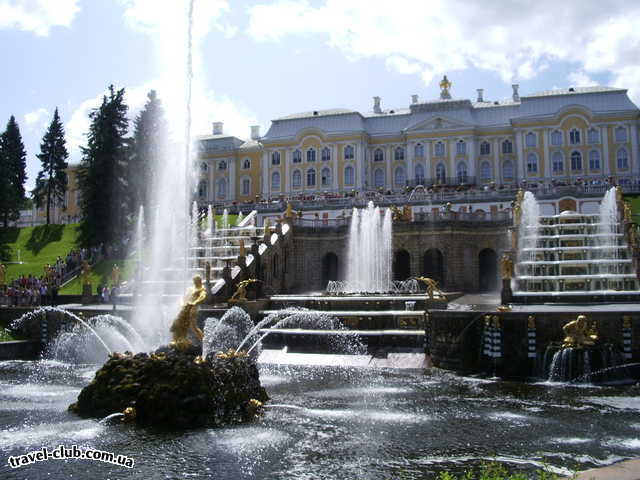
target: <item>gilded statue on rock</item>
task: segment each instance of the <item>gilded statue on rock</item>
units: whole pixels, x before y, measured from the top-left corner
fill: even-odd
[[[246,295],[246,291],[247,287],[251,284],[260,281],[256,279],[248,279],[240,282],[239,283],[236,291],[233,295],[228,302],[231,303],[244,302],[248,301]]]
[[[200,275],[193,276],[193,287],[189,288],[183,300],[181,309],[170,328],[172,335],[172,342],[169,344],[180,350],[186,350],[192,344],[188,337],[188,331],[191,330],[200,341],[203,337],[203,332],[197,325],[198,306],[205,301],[207,297],[207,293],[204,287]]]
[[[511,279],[513,276],[513,261],[508,254],[504,254],[501,258],[501,271],[503,279]]]
[[[574,320],[569,322],[563,326],[563,330],[566,336],[563,342],[563,348],[570,348],[589,346],[593,346],[598,339],[597,334],[590,329],[585,315],[580,315]]]
[[[437,294],[442,297],[446,297],[445,296],[443,291],[439,289],[437,281],[433,279],[426,277],[415,277],[416,280],[422,282],[425,286],[427,295],[429,299],[434,299],[434,293],[438,293]]]

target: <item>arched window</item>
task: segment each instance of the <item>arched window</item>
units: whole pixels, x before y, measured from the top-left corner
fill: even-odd
[[[481,163],[480,168],[480,173],[481,181],[485,183],[491,181],[492,176],[491,173],[491,167],[490,162],[486,161]]]
[[[626,148],[619,148],[616,155],[617,163],[617,168],[620,169],[627,169],[628,167],[628,154]]]
[[[274,190],[279,190],[280,188],[280,173],[276,171],[272,173],[271,180],[271,189]]]
[[[436,168],[436,183],[439,184],[445,184],[446,182],[446,169],[444,164],[443,163],[439,163]]]
[[[208,167],[207,163],[203,162],[202,161],[200,168],[202,172],[206,172],[208,171]]]
[[[415,145],[414,150],[414,156],[417,158],[423,158],[424,156],[424,148],[423,144],[419,143]]]
[[[590,170],[599,170],[600,168],[600,154],[598,150],[591,150],[589,153],[589,166]]]
[[[385,177],[384,170],[380,168],[379,168],[375,170],[374,175],[374,184],[375,188],[384,187],[385,183]]]
[[[559,146],[562,145],[562,132],[556,130],[551,133],[551,144],[555,146]]]
[[[600,143],[600,138],[599,131],[595,128],[590,128],[588,132],[588,142],[591,144],[596,144]]]
[[[404,160],[404,156],[405,156],[404,148],[400,147],[396,147],[394,151],[394,160],[398,161],[400,160]]]
[[[503,170],[502,168],[503,175],[503,179],[506,180],[513,180],[514,176],[514,172],[513,161],[509,159],[503,162]]]
[[[576,145],[581,143],[581,139],[580,130],[574,128],[574,129],[570,130],[569,135],[569,143],[572,145]]]
[[[536,147],[537,143],[537,135],[532,132],[530,132],[525,135],[525,143],[526,147]]]
[[[618,142],[627,142],[627,130],[626,128],[622,126],[618,126],[615,130],[615,141]]]
[[[350,160],[354,158],[354,147],[350,145],[347,145],[344,149],[344,159],[346,160]]]
[[[513,153],[513,145],[511,141],[509,140],[505,140],[502,144],[502,153],[505,154],[509,154]]]
[[[384,160],[384,154],[382,150],[383,149],[376,149],[374,152],[374,161],[376,162],[380,162]]]
[[[201,199],[205,199],[207,196],[207,182],[205,181],[200,181],[198,185],[198,195]]]
[[[273,152],[271,156],[271,161],[272,165],[280,165],[280,153],[278,152]]]
[[[322,186],[327,186],[331,185],[332,178],[331,175],[331,171],[330,169],[326,167],[322,169],[321,174],[321,182]]]
[[[250,195],[251,193],[251,179],[247,177],[246,177],[242,179],[241,185],[241,189],[242,195]]]
[[[576,151],[575,151],[571,153],[571,170],[574,171],[578,171],[582,170],[582,156],[580,152]]]
[[[445,147],[443,142],[439,141],[435,143],[434,150],[434,155],[440,157],[445,155]]]
[[[563,172],[564,170],[563,154],[559,151],[557,151],[553,153],[552,158],[552,168],[554,173]]]
[[[425,179],[425,173],[424,168],[421,164],[417,163],[415,167],[415,182],[418,184],[423,184]]]
[[[227,184],[226,179],[222,178],[218,180],[217,185],[217,198],[221,200],[222,200],[226,199],[227,193]]]
[[[307,186],[315,186],[316,184],[316,174],[315,169],[309,169],[307,172]]]
[[[403,167],[399,167],[395,169],[394,180],[394,182],[396,186],[404,186],[406,183],[405,171]]]
[[[354,168],[350,165],[345,167],[344,174],[344,184],[349,186],[354,185],[355,180],[354,177]]]
[[[309,148],[306,153],[306,158],[307,162],[315,162],[316,160],[316,150],[313,148]]]
[[[463,184],[468,183],[467,172],[467,166],[466,162],[459,162],[457,165],[457,171],[456,169],[457,177],[457,181],[459,184]]]
[[[329,148],[328,147],[324,147],[322,150],[321,155],[321,160],[324,161],[329,161],[331,158],[331,153]]]
[[[527,172],[530,173],[537,173],[538,171],[538,158],[536,154],[534,153],[529,153],[527,156]]]
[[[243,169],[250,169],[251,167],[251,160],[249,158],[245,158],[243,162]]]
[[[218,165],[218,170],[226,170],[227,168],[227,162],[225,160],[221,160]]]
[[[456,144],[456,152],[458,155],[462,155],[466,154],[466,142],[462,141],[464,140],[459,140]]]
[[[292,155],[292,162],[295,163],[301,163],[302,161],[302,152],[299,150],[295,150]]]
[[[483,155],[489,155],[491,152],[490,142],[484,141],[480,144],[480,154]]]
[[[292,174],[292,187],[295,188],[300,188],[302,185],[302,178],[301,171],[299,170],[294,170]]]

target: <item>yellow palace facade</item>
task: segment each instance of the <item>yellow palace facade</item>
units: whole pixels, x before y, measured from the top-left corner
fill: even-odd
[[[417,185],[513,186],[525,183],[552,184],[583,182],[636,182],[640,175],[638,136],[640,110],[629,98],[625,89],[605,87],[568,88],[521,96],[515,84],[510,100],[486,101],[480,89],[476,101],[450,98],[446,76],[439,100],[422,102],[415,94],[406,108],[382,109],[380,97],[374,97],[373,111],[365,113],[344,109],[310,111],[275,119],[264,136],[260,136],[258,127],[251,127],[251,139],[245,140],[224,134],[222,123],[214,123],[213,135],[199,137],[199,175],[197,197],[203,203],[249,202],[259,198],[299,197],[379,190],[400,192]]]

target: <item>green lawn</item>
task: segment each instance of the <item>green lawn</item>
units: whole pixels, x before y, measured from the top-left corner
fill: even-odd
[[[640,218],[640,197],[640,196],[635,195],[637,196],[624,196],[624,200],[629,202],[631,205],[632,210],[632,214],[639,217],[636,217],[636,219]]]
[[[18,338],[11,333],[7,330],[3,328],[0,328],[0,342],[4,342],[17,340],[21,340],[23,338]]]
[[[58,256],[65,257],[70,250],[76,247],[78,235],[78,224],[70,224],[68,225],[42,225],[34,227],[14,228],[0,228],[0,258],[2,262],[22,260],[23,264],[7,264],[7,281],[16,278],[23,274],[27,275],[31,273],[36,276],[42,276],[44,264],[53,264]]]
[[[129,279],[137,262],[133,260],[104,260],[97,263],[92,269],[91,277],[92,293],[95,294],[98,285],[111,286],[111,273],[114,264],[118,264],[120,271],[120,282]],[[77,277],[60,289],[59,294],[76,294],[78,295],[82,293],[81,278]]]

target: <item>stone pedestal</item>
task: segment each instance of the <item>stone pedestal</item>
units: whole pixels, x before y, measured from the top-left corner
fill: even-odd
[[[82,296],[81,301],[82,305],[88,305],[92,303],[92,285],[90,284],[83,284],[82,287]]]
[[[513,295],[511,287],[511,278],[502,278],[501,300],[501,304],[506,305],[512,302],[512,297]]]

